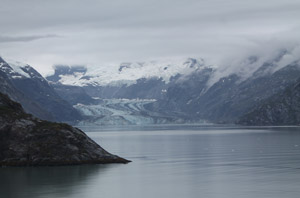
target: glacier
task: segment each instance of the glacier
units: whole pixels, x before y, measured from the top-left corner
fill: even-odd
[[[151,104],[157,101],[154,99],[98,99],[98,104],[90,105],[80,104],[80,103],[73,106],[76,109],[86,118],[76,124],[80,126],[105,125],[148,125],[155,124],[180,123],[184,123],[187,121],[182,118],[174,116],[167,116],[160,114],[156,112],[152,112],[146,109],[144,105]],[[201,122],[204,123],[204,121]]]

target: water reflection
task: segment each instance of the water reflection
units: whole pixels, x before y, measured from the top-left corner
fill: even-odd
[[[79,166],[72,166],[50,167],[5,167],[0,169],[0,197],[7,198],[29,198],[52,197],[70,197],[87,184],[95,177],[99,177],[114,166],[112,165],[83,165]]]

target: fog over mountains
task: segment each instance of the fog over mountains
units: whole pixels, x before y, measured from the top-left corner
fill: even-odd
[[[45,78],[29,65],[16,62],[7,62],[1,58],[0,68],[2,83],[1,92],[8,94],[12,99],[21,103],[26,111],[43,119],[69,122],[74,124],[83,125],[135,125],[175,123],[236,123],[256,125],[298,124],[298,119],[291,119],[278,122],[270,120],[276,112],[283,111],[290,115],[299,114],[295,111],[298,104],[296,90],[290,87],[296,87],[300,76],[299,47],[295,47],[274,49],[265,54],[259,51],[244,57],[238,57],[230,62],[225,62],[221,65],[214,65],[201,58],[186,58],[170,60],[142,62],[129,62],[113,65],[109,67],[93,67],[79,64],[74,66],[60,65],[55,65],[53,74],[49,75]],[[264,110],[256,111],[271,102],[279,110],[275,111],[268,111],[268,119],[261,119],[265,114]],[[284,97],[287,92],[290,102],[280,105],[284,99],[271,99]]]
[[[79,66],[70,66],[58,65],[54,66],[54,74],[47,78],[52,81],[57,81],[63,84],[68,85],[79,85],[77,86],[96,85],[102,86],[111,85],[116,85],[125,84],[130,85],[136,83],[137,80],[143,78],[149,79],[150,78],[161,78],[164,82],[168,83],[170,79],[178,74],[187,75],[191,73],[196,70],[206,67],[204,60],[202,59],[185,58],[174,61],[175,60],[165,60],[145,62],[125,62],[120,64],[110,65],[107,67],[103,67],[97,66],[93,67]]]
[[[247,1],[229,0],[225,1],[215,0],[188,0],[184,1],[176,0],[154,0],[150,1],[128,0],[103,1],[95,0],[85,0],[62,1],[56,0],[46,1],[27,0],[26,2],[19,0],[12,1],[4,0],[0,10],[0,21],[1,25],[0,36],[0,53],[3,57],[21,61],[34,66],[37,71],[44,75],[52,71],[51,67],[56,64],[73,65],[92,65],[96,67],[110,67],[107,65],[118,65],[122,62],[148,62],[167,58],[172,60],[184,57],[203,58],[209,65],[226,66],[227,74],[234,70],[239,63],[250,55],[264,57],[273,56],[272,50],[285,49],[290,50],[300,42],[299,36],[300,32],[299,20],[300,16],[300,6],[299,1],[291,0],[257,0]]]
[[[210,68],[214,69],[214,73],[210,78],[208,85],[210,86],[217,82],[221,78],[234,74],[240,76],[241,80],[245,80],[250,77],[265,63],[273,63],[272,67],[265,71],[260,75],[264,75],[267,73],[273,73],[289,64],[299,60],[300,46],[295,44],[287,47],[287,45],[282,45],[278,46],[273,43],[266,43],[266,45],[272,45],[267,47],[261,46],[246,50],[240,54],[233,54],[225,58],[221,64],[214,64],[201,58],[185,58],[163,59],[145,62],[124,62],[119,64],[109,65],[103,65],[99,63],[99,65],[81,65],[83,66],[76,65],[72,66],[62,65],[57,65],[53,67],[55,73],[46,75],[55,77],[54,81],[58,81],[66,85],[74,85],[83,86],[91,84],[100,85],[127,84],[131,84],[142,78],[153,78],[151,77],[161,78],[164,82],[168,83],[171,77],[173,77],[179,74],[186,76],[195,71],[205,68]]]

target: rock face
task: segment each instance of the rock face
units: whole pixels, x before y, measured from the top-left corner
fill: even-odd
[[[69,125],[61,123],[55,123],[41,120],[36,118],[31,115],[24,112],[20,104],[12,101],[7,96],[0,93],[0,166],[32,166],[65,165],[111,163],[128,163],[129,161],[107,152],[80,130]]]
[[[50,84],[61,98],[62,98],[68,102],[72,105],[75,105],[79,103],[88,105],[93,104],[96,102],[92,97],[88,95],[82,87],[66,85],[63,85],[59,83],[51,83],[50,81]]]
[[[8,63],[0,57],[0,75],[1,83],[0,91],[6,94],[15,101],[21,103],[25,111],[38,117],[42,119],[53,121],[66,122],[74,122],[81,119],[81,115],[70,104],[56,93],[56,92],[49,84],[35,69],[28,65],[17,62],[15,63]],[[5,86],[7,87],[5,90]]]
[[[300,76],[300,63],[293,63],[273,73],[269,73],[262,75],[257,75],[263,73],[261,70],[274,67],[270,64],[265,64],[258,69],[253,75],[245,80],[235,74],[222,78],[210,87],[208,89],[205,85],[211,74],[209,70],[204,73],[204,71],[192,75],[188,76],[187,80],[181,83],[170,84],[166,92],[165,98],[158,100],[156,104],[149,108],[153,111],[170,112],[171,110],[188,114],[193,117],[211,121],[215,123],[234,123],[237,119],[250,111],[263,101],[272,96],[281,92],[289,86],[294,84]]]
[[[247,125],[300,125],[300,78],[296,83],[278,94],[273,95],[272,97],[266,100],[260,105],[250,112],[242,117],[238,122],[238,124]]]
[[[36,103],[26,96],[19,90],[14,86],[12,82],[9,78],[5,70],[0,69],[0,92],[8,95],[12,100],[17,101],[22,104],[22,105],[26,112],[33,113],[34,111],[34,115],[42,119],[49,120],[54,120],[54,117],[48,112],[43,109]],[[2,65],[6,66],[6,65],[4,61],[0,56],[0,67],[3,68]]]

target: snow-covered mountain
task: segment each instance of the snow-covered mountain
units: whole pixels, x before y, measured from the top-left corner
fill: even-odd
[[[279,50],[272,54],[267,56],[252,55],[216,66],[211,66],[202,59],[195,59],[191,58],[173,61],[154,61],[139,63],[125,63],[105,67],[73,66],[55,66],[54,74],[46,77],[47,81],[31,67],[25,64],[13,63],[8,64],[2,61],[0,72],[4,73],[10,81],[12,85],[28,97],[32,97],[36,104],[54,115],[65,116],[77,116],[74,109],[81,113],[78,119],[80,124],[97,124],[101,125],[110,124],[143,124],[195,122],[221,122],[232,123],[267,99],[280,92],[296,82],[300,77],[300,57],[294,51],[284,50]],[[62,110],[66,112],[63,114],[56,113]],[[58,103],[63,106],[54,106]]]
[[[75,66],[68,66],[58,65],[54,67],[55,71],[53,75],[47,77],[47,79],[54,82],[58,82],[65,85],[82,86],[110,86],[131,85],[136,83],[138,79],[146,78],[144,79],[155,78],[162,79],[165,83],[169,82],[171,78],[179,74],[186,75],[202,68],[207,67],[205,64],[203,59],[197,59],[190,58],[174,61],[156,61],[144,62],[122,63],[119,65],[113,65],[93,67]]]
[[[63,100],[49,84],[47,80],[30,65],[17,62],[6,61],[0,58],[0,70],[3,80],[1,88],[1,92],[7,94],[14,100],[21,103],[25,110],[26,111],[40,118],[49,120],[58,121],[67,121],[71,122],[82,118],[78,111],[72,107],[67,101]]]
[[[112,68],[100,68],[96,70],[90,67],[78,66],[56,66],[54,74],[46,77],[59,95],[64,98],[83,114],[87,119],[80,122],[82,124],[94,123],[95,124],[145,124],[170,123],[174,122],[181,123],[192,119],[183,113],[177,112],[170,114],[160,113],[150,110],[146,110],[144,107],[165,97],[168,87],[182,81],[185,81],[184,77],[194,74],[203,73],[211,73],[213,70],[211,66],[206,66],[203,59],[197,59],[189,58],[179,61],[156,61],[140,63],[123,63]],[[86,112],[93,112],[92,116]]]
[[[28,74],[31,74],[27,71],[30,69],[30,66],[26,64],[18,62],[5,62],[3,59],[0,64],[0,70],[7,74],[10,78],[15,78],[13,79],[20,78],[29,78],[32,77]]]
[[[155,102],[139,104],[140,108],[147,112],[151,115],[168,116],[186,120],[205,120],[215,122],[227,122],[232,123],[256,106],[262,101],[281,91],[296,81],[300,76],[299,55],[293,52],[281,49],[267,56],[252,55],[244,58],[239,58],[225,66],[208,66],[203,59],[188,59],[180,61],[137,63],[126,63],[110,68],[101,67],[97,70],[84,67],[57,67],[54,75],[46,78],[56,84],[55,90],[60,89],[61,96],[67,97],[68,92],[65,87],[71,85],[81,87],[87,95],[113,101],[113,100],[125,98],[133,102],[136,98],[151,100],[155,99]],[[99,107],[98,104],[85,104],[87,107],[79,106],[75,106],[81,110],[86,109],[107,109],[107,105],[103,102]],[[110,110],[120,110],[120,105],[115,102],[110,103],[106,102],[109,106]],[[121,115],[129,118],[130,113],[137,113],[129,108]],[[108,117],[112,114],[105,114],[106,119],[114,119],[117,117]],[[105,111],[94,117],[95,119],[101,115]]]

